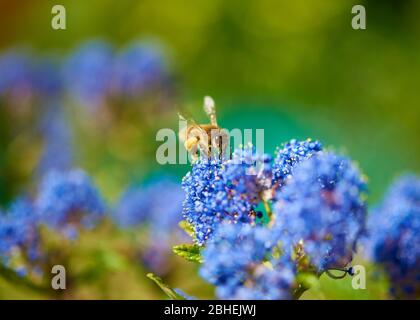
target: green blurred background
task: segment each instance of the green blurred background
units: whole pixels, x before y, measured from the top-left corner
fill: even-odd
[[[115,200],[125,186],[133,180],[140,180],[157,171],[168,171],[181,178],[189,166],[157,166],[155,159],[155,131],[163,127],[177,128],[177,110],[186,109],[195,119],[205,120],[201,110],[203,95],[211,95],[217,103],[219,123],[226,128],[265,128],[265,150],[272,153],[279,144],[291,138],[316,138],[354,158],[369,179],[370,193],[369,204],[375,204],[393,177],[405,171],[420,172],[420,134],[420,1],[412,0],[355,1],[351,0],[286,1],[274,0],[247,1],[243,0],[161,0],[130,0],[14,1],[0,0],[0,50],[22,45],[32,47],[36,52],[65,55],[85,40],[100,38],[114,43],[117,48],[135,39],[153,39],[162,45],[174,79],[176,94],[169,113],[163,115],[140,113],[123,125],[126,129],[101,141],[101,135],[86,137],[82,133],[77,136],[80,154],[78,164],[92,174],[109,201]],[[342,282],[340,291],[326,279],[322,295],[315,293],[307,297],[350,298],[357,294],[359,298],[382,297],[371,293],[355,293],[347,282]],[[124,289],[123,280],[119,291],[106,297],[152,298],[161,297],[146,280],[139,287]],[[56,4],[63,4],[67,11],[67,30],[51,29],[51,7]],[[364,4],[367,14],[367,30],[351,29],[351,7],[356,4]],[[2,197],[5,204],[30,182],[30,164],[8,197]],[[188,268],[173,278],[173,282],[184,283]],[[0,298],[10,296],[10,291],[2,290],[0,281]],[[202,292],[191,283],[192,293]],[[121,294],[125,290],[132,294]]]

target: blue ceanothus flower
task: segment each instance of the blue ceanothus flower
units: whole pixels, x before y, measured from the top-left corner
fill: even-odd
[[[274,207],[274,211],[276,219],[274,229],[283,243],[285,251],[292,248],[299,254],[305,254],[309,259],[311,265],[321,272],[329,268],[343,267],[350,262],[358,239],[365,229],[366,205],[365,201],[366,184],[359,171],[353,163],[346,157],[330,153],[321,152],[302,162],[294,168],[293,176],[277,196],[278,200]]]
[[[277,150],[277,155],[274,160],[273,169],[273,182],[279,185],[279,186],[283,186],[292,176],[293,168],[302,161],[309,158],[318,152],[322,150],[322,145],[319,141],[308,139],[303,141],[299,141],[295,139],[293,139],[283,145],[283,148]]]
[[[34,69],[33,62],[27,53],[21,50],[10,50],[0,56],[0,96],[6,96],[14,102],[18,102],[23,101],[32,96],[34,92]]]
[[[70,126],[66,117],[64,108],[65,107],[58,102],[50,101],[45,107],[44,113],[40,120],[39,129],[43,137],[43,151],[38,164],[37,173],[40,177],[52,170],[58,170],[62,171],[66,170],[70,170],[73,165],[73,137]]]
[[[158,85],[166,78],[166,68],[162,54],[158,47],[149,43],[139,42],[135,42],[119,53],[115,60],[113,72],[113,88],[117,94],[130,97],[137,96]]]
[[[246,224],[237,224],[223,223],[215,232],[214,236],[208,241],[203,253],[204,261],[200,270],[200,275],[207,281],[216,286],[216,296],[221,299],[291,299],[294,285],[296,272],[294,263],[285,255],[274,258],[277,243],[272,236],[271,230],[263,226],[253,226]]]
[[[184,196],[180,184],[174,182],[169,176],[158,180],[149,182],[145,186],[128,188],[123,194],[114,209],[113,218],[120,227],[127,228],[135,228],[141,225],[149,225],[149,242],[143,254],[143,259],[147,267],[153,270],[154,272],[162,275],[168,271],[168,257],[171,252],[171,248],[174,244],[184,240],[178,227],[178,223],[182,220],[182,203]]]
[[[56,230],[62,232],[64,236],[73,239],[77,236],[79,227],[82,227],[90,229],[96,225],[104,216],[106,209],[104,202],[97,189],[87,174],[81,170],[76,169],[66,172],[52,171],[45,176],[41,184],[38,196],[36,200],[36,209],[41,221]]]
[[[150,182],[143,186],[137,187],[129,187],[121,196],[113,212],[113,219],[123,228],[136,227],[144,223],[149,223],[153,227],[154,233],[162,235],[176,226],[182,218],[181,212],[182,208],[183,193],[179,184],[174,182],[169,178],[161,178],[158,180]]]
[[[113,51],[110,45],[104,41],[97,40],[86,43],[72,53],[65,63],[63,68],[64,80],[65,85],[71,96],[76,98],[78,102],[84,105],[95,107],[103,103],[106,98],[110,94],[113,63]]]
[[[149,207],[151,200],[151,192],[142,188],[129,187],[128,189],[124,191],[117,203],[113,212],[113,218],[118,225],[123,228],[132,228],[140,225],[148,220],[149,216]]]
[[[182,219],[182,205],[184,198],[184,194],[180,184],[172,181],[168,179],[164,179],[154,183],[153,188],[154,192],[153,201],[150,207],[150,245],[144,253],[143,258],[145,265],[158,274],[162,275],[170,271],[171,266],[168,262],[168,258],[172,252],[172,246],[180,242],[185,242],[189,240],[187,236],[179,227],[179,223]]]
[[[221,214],[212,209],[213,195],[216,191],[216,182],[221,179],[222,163],[218,160],[211,160],[201,159],[196,163],[194,164],[191,171],[183,178],[182,185],[186,195],[183,205],[182,213],[187,222],[194,226],[195,232],[195,236],[199,244],[203,244],[209,236],[213,230],[214,225],[218,223],[221,219]]]
[[[51,56],[47,56],[41,58],[36,61],[34,68],[34,86],[39,99],[41,99],[43,103],[48,103],[52,99],[59,99],[62,92],[63,87],[60,62],[57,57]]]
[[[0,260],[7,265],[17,251],[18,250],[22,258],[28,261],[20,261],[23,262],[30,262],[34,261],[38,258],[40,253],[39,249],[38,220],[33,208],[33,204],[26,198],[19,198],[13,202],[6,214],[0,214]],[[21,265],[17,266],[11,266],[23,270],[24,266]]]
[[[244,148],[234,152],[232,159],[224,160],[201,158],[194,164],[191,171],[184,177],[182,185],[186,195],[183,206],[183,217],[195,228],[195,240],[198,245],[203,245],[222,221],[226,221],[253,224],[257,215],[256,209],[264,197],[264,193],[269,191],[271,187],[271,155],[260,155],[252,148]]]
[[[390,279],[392,287],[391,294],[396,297],[403,298],[418,298],[420,295],[420,178],[413,175],[405,175],[396,180],[391,186],[387,192],[383,201],[373,211],[368,220],[368,225],[369,235],[367,243],[368,252],[373,260],[383,265]]]

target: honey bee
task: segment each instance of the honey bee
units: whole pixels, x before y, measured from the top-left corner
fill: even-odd
[[[184,146],[191,155],[193,163],[198,160],[199,155],[208,157],[217,156],[220,158],[224,155],[229,141],[229,137],[226,131],[218,126],[217,121],[215,104],[213,99],[208,96],[204,96],[204,110],[210,121],[210,124],[198,124],[193,120],[188,120],[188,124],[187,127],[180,131],[179,134],[180,140],[184,142]],[[184,117],[179,114],[180,120],[186,121]]]

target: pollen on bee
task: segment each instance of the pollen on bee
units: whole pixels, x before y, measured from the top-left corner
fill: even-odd
[[[197,137],[192,137],[188,139],[187,139],[184,144],[184,145],[187,150],[191,150],[192,148],[198,141]]]

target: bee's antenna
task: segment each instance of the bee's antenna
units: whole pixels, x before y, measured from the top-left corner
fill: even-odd
[[[203,107],[205,112],[210,119],[211,124],[215,126],[217,126],[216,111],[214,99],[209,96],[205,96],[204,99],[204,107]]]
[[[179,120],[186,121],[186,120],[182,114],[178,112],[178,116]]]

